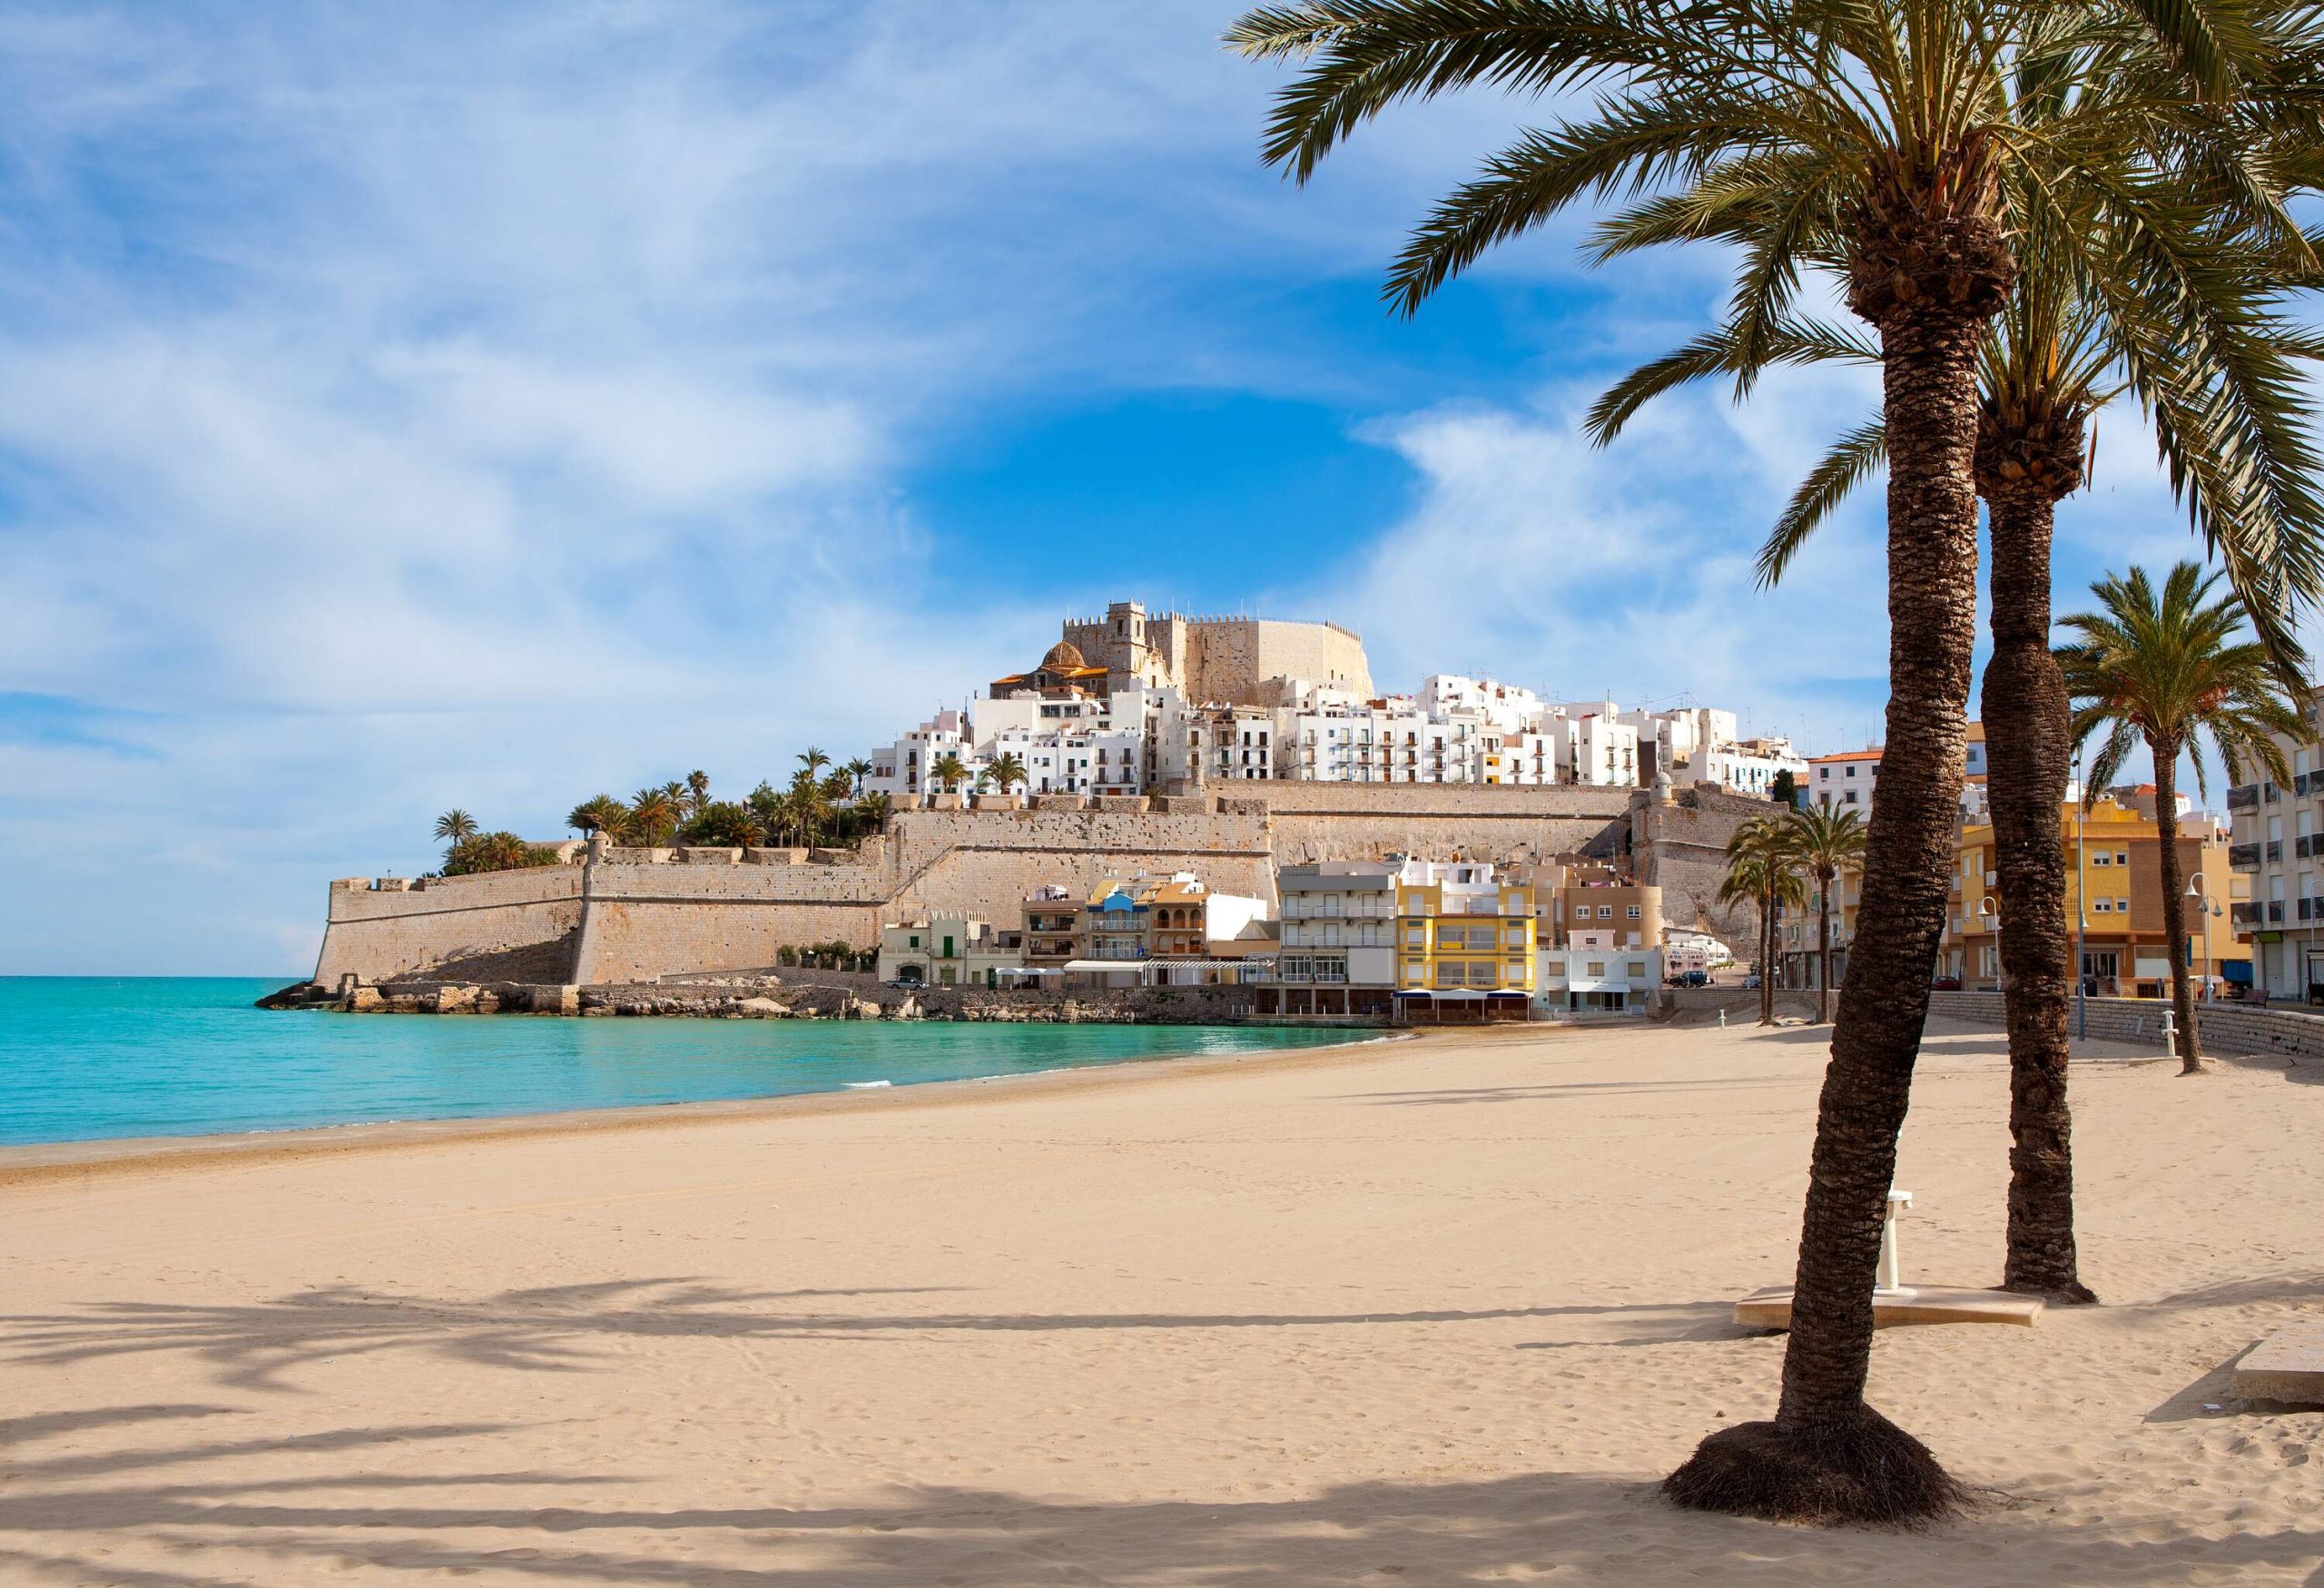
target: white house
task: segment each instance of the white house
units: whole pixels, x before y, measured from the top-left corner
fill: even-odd
[[[1623,947],[1620,933],[1610,930],[1573,930],[1563,947],[1537,946],[1535,1004],[1546,1011],[1619,1013],[1642,1011],[1663,979],[1663,952],[1656,947]]]
[[[1282,867],[1277,875],[1281,923],[1278,980],[1386,988],[1394,986],[1397,863],[1393,862],[1334,861]]]
[[[987,922],[960,914],[935,914],[919,919],[881,927],[877,967],[881,981],[915,982],[924,985],[997,985],[1024,967],[1020,933],[1000,932]],[[1003,938],[1019,938],[1019,942],[1004,946]]]

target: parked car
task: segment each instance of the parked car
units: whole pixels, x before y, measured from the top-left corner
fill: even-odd
[[[1952,976],[1939,976],[1932,981],[1932,991],[1956,991],[1963,990],[1963,983],[1960,978]]]
[[[1710,978],[1705,971],[1690,970],[1672,974],[1667,980],[1667,985],[1677,987],[1699,988],[1710,985]]]
[[[1761,983],[1761,979],[1757,972],[1747,974],[1741,985],[1746,990],[1758,990]]]

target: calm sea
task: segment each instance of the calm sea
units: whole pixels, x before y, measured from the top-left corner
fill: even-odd
[[[898,1085],[1107,1064],[1141,1059],[1279,1050],[1346,1041],[1346,1032],[1281,1028],[350,1015],[316,1011],[260,1011],[250,1005],[284,979],[0,979],[0,1144],[271,1129],[389,1120],[500,1116],[557,1110],[820,1092],[883,1081]]]

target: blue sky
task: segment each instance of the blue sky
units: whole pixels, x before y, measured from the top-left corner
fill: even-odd
[[[1708,251],[1581,270],[1575,222],[1502,253],[1409,322],[1381,311],[1379,272],[1423,205],[1541,107],[1471,98],[1388,117],[1299,191],[1257,166],[1257,130],[1275,76],[1216,48],[1230,6],[1047,5],[10,7],[0,20],[0,972],[299,974],[310,967],[327,878],[426,869],[438,810],[547,836],[576,800],[705,769],[729,791],[784,772],[803,745],[854,754],[1045,646],[1059,616],[1117,598],[1344,621],[1364,633],[1383,683],[1410,688],[1428,670],[1485,671],[1566,695],[1723,703],[1819,749],[1860,744],[1885,696],[1876,498],[1829,528],[1777,594],[1752,591],[1748,555],[1792,480],[1875,393],[1859,374],[1784,378],[1737,409],[1714,392],[1665,403],[1604,452],[1579,439],[1575,417],[1611,376],[1699,329],[1721,301],[1726,261]],[[2132,415],[2106,416],[2099,483],[2063,514],[2060,591],[2129,560],[2168,560],[2189,546]]]

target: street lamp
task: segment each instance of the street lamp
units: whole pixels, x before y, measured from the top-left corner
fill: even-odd
[[[2215,919],[2225,914],[2219,902],[2207,894],[2206,879],[2200,870],[2191,876],[2185,897],[2195,900],[2199,928],[2205,913]],[[2207,954],[2201,957],[2206,967],[2204,973],[2204,1001],[2208,1003],[2215,1001],[2213,980],[2208,970],[2209,958]],[[2187,948],[2191,965],[2196,961],[2195,938],[2191,936],[2188,940]],[[2208,930],[2202,935],[2208,940]]]
[[[1999,914],[1997,900],[1992,895],[1985,895],[1977,905],[1977,915],[1982,924],[1981,930],[1991,932],[1995,940],[1991,951],[1994,956],[1996,989],[2005,991],[2005,981],[1999,956]]]
[[[2074,834],[2076,881],[2075,898],[2076,912],[2074,957],[2077,1040],[2087,1039],[2087,960],[2084,949],[2087,908],[2086,874],[2084,864],[2084,818],[2088,808],[2084,805],[2077,809],[2074,819]],[[2078,804],[2086,793],[2083,784],[2083,747],[2077,744],[2074,786]]]

